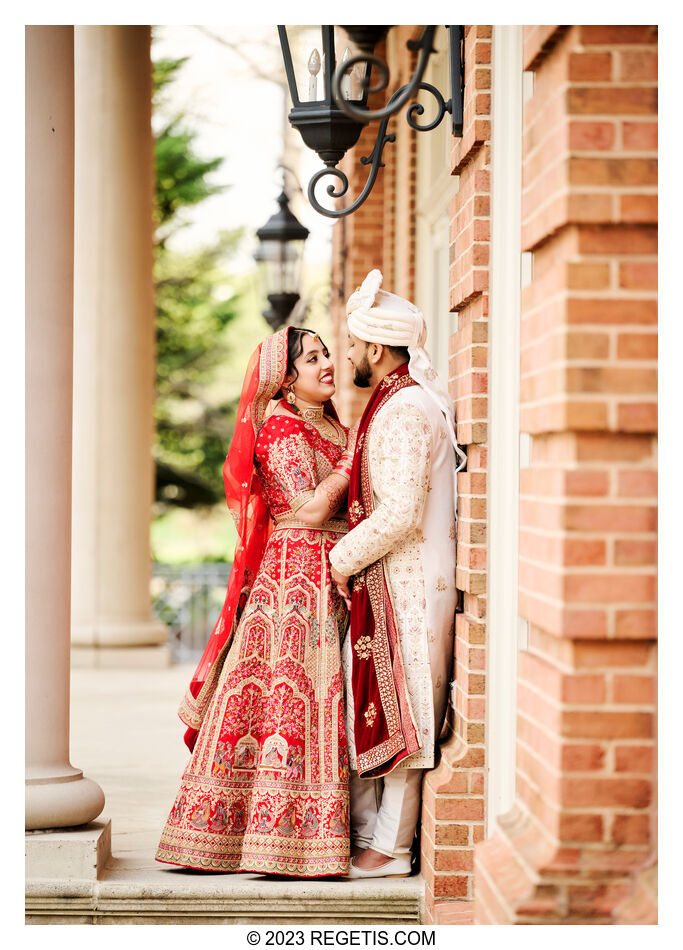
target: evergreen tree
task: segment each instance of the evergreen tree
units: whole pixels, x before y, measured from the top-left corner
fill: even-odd
[[[186,224],[182,209],[195,205],[222,189],[208,180],[211,173],[221,166],[223,158],[201,159],[194,150],[195,132],[188,126],[185,114],[172,114],[155,135],[156,207],[156,390],[156,499],[163,505],[191,507],[216,503],[223,495],[221,469],[234,424],[235,400],[225,400],[215,393],[216,372],[229,351],[225,330],[236,314],[237,299],[230,290],[223,266],[241,236],[239,231],[223,232],[214,246],[183,254],[168,247],[171,236]],[[155,108],[158,114],[169,108],[163,92],[186,60],[158,60],[154,65]]]

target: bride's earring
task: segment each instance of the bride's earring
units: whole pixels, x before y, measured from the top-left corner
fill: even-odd
[[[287,395],[286,397],[289,404],[292,405],[295,403],[295,396],[291,386],[288,389]]]

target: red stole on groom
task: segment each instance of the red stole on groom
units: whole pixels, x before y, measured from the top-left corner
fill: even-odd
[[[386,576],[384,559],[379,559],[353,577],[350,630],[352,650],[352,688],[354,703],[354,731],[358,773],[363,777],[377,777],[391,772],[399,762],[422,747],[411,712],[396,621]],[[374,511],[372,488],[369,475],[366,433],[376,414],[392,396],[407,386],[416,385],[409,375],[407,362],[385,377],[375,389],[360,421],[349,485],[349,527],[351,531]]]

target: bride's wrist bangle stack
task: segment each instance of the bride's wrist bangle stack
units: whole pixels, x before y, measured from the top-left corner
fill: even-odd
[[[344,452],[339,459],[334,468],[333,472],[342,476],[348,479],[350,479],[351,470],[353,462],[353,455],[346,452]]]

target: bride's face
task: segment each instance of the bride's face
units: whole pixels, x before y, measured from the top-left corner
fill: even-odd
[[[299,376],[293,379],[292,387],[295,397],[310,403],[321,404],[330,398],[335,393],[334,376],[335,369],[327,350],[318,338],[307,334],[303,339],[303,347],[301,355],[294,361],[294,366]]]

